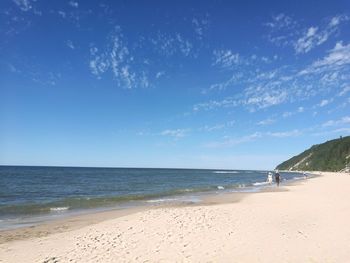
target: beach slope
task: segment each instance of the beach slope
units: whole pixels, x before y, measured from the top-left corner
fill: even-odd
[[[37,237],[0,244],[0,262],[177,262],[346,262],[350,261],[350,192],[350,175],[333,173],[324,173],[319,177],[303,181],[299,184],[281,187],[287,191],[267,192],[246,195],[242,200],[232,203],[225,202],[208,205],[151,209],[108,220],[66,232],[53,234],[43,237]]]

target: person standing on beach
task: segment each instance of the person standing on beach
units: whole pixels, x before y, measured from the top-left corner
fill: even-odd
[[[306,180],[307,179],[307,175],[306,172],[303,172],[304,179]]]
[[[280,175],[278,171],[279,170],[276,170],[275,175],[275,180],[278,187],[280,183]]]
[[[273,181],[272,177],[272,173],[270,172],[268,172],[267,182],[271,185]]]

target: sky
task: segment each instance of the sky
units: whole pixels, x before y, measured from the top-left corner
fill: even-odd
[[[350,1],[162,1],[2,0],[0,4],[0,165],[43,165],[66,166],[206,168],[221,169],[272,169],[281,162],[300,153],[315,144],[350,134]]]

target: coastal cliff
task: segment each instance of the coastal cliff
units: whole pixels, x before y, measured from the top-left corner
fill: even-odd
[[[345,137],[341,137],[337,139],[331,140],[321,144],[314,145],[310,148],[300,154],[293,157],[278,165],[275,169],[284,170],[291,170],[289,171],[297,170],[320,171],[348,171],[350,164],[350,136]]]

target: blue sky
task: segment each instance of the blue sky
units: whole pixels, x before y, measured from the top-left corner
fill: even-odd
[[[168,1],[97,1],[67,0],[58,1],[28,0],[4,0],[0,4],[0,164],[41,165],[206,168],[245,169],[272,169],[280,162],[299,153],[312,145],[350,134],[350,1],[344,1]]]

